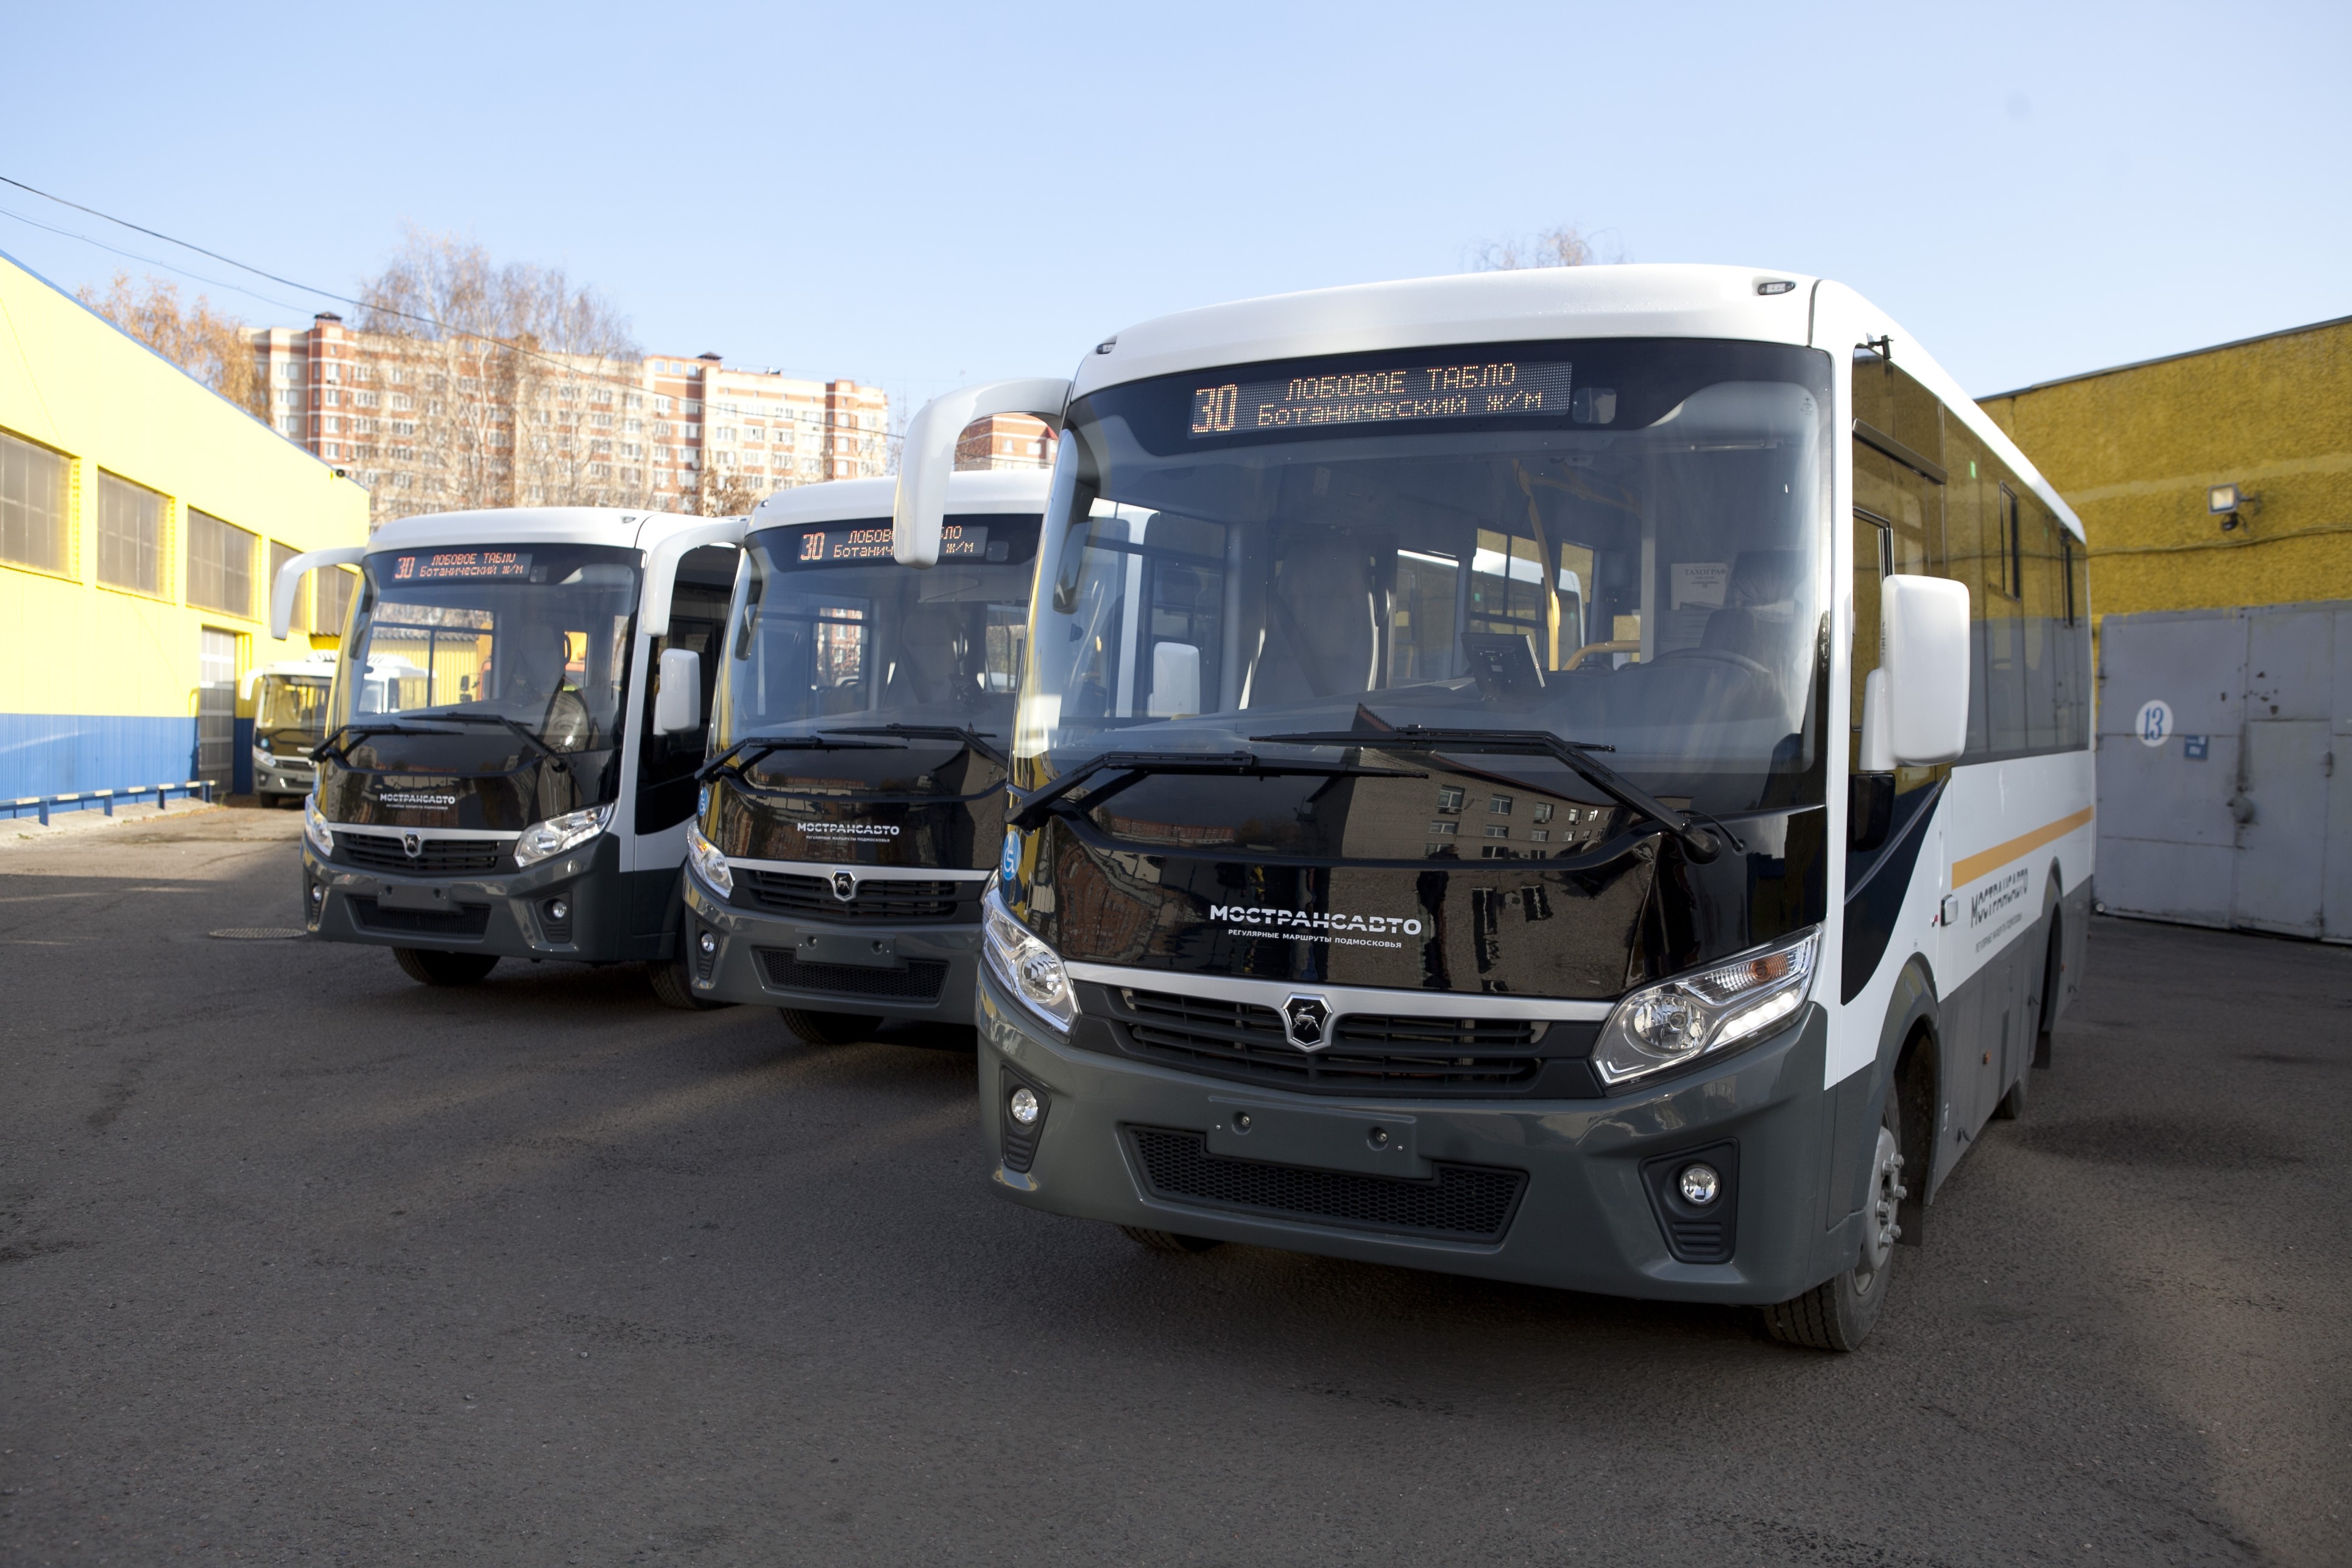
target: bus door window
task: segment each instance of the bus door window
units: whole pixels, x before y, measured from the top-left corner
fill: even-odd
[[[670,625],[667,635],[653,639],[647,652],[647,677],[642,705],[635,831],[641,835],[670,827],[692,816],[696,792],[693,775],[703,760],[738,551],[712,545],[690,552],[680,564],[673,588]],[[659,687],[662,654],[673,648],[695,652],[699,660],[698,728],[670,736],[655,731],[653,719]]]

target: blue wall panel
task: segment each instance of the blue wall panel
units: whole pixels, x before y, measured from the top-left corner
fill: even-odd
[[[194,718],[0,713],[0,800],[184,781],[195,776],[196,721]]]

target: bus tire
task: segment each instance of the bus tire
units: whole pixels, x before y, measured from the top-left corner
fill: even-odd
[[[779,1007],[779,1015],[786,1029],[805,1045],[826,1047],[852,1045],[867,1039],[881,1026],[881,1017]]]
[[[2063,915],[2053,914],[2045,957],[2035,1045],[2032,1064],[2035,1068],[2048,1068],[2052,1062],[2053,1035],[2063,973]]]
[[[1854,1267],[1843,1271],[1795,1299],[1763,1309],[1766,1326],[1772,1338],[1785,1344],[1846,1353],[1859,1348],[1871,1332],[1890,1285],[1896,1242],[1901,1231],[1895,1216],[1907,1190],[1903,1183],[1899,1118],[1891,1095],[1879,1131],[1862,1253]]]
[[[396,947],[393,951],[397,964],[411,978],[425,984],[442,987],[466,986],[478,984],[490,973],[499,962],[498,956]]]
[[[646,966],[647,980],[655,996],[662,1005],[674,1009],[694,1011],[713,1010],[731,1005],[725,1002],[698,996],[694,992],[686,963],[677,960],[649,962]]]
[[[1222,1245],[1218,1240],[1183,1235],[1155,1229],[1122,1225],[1118,1227],[1129,1240],[1150,1250],[1170,1255],[1191,1255],[1202,1253]]]

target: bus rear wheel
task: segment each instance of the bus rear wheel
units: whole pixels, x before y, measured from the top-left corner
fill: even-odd
[[[784,1026],[796,1037],[807,1045],[828,1047],[856,1044],[869,1038],[881,1025],[881,1017],[782,1008],[778,1010]]]
[[[1895,1242],[1902,1233],[1896,1216],[1908,1190],[1900,1177],[1904,1166],[1895,1096],[1890,1092],[1876,1142],[1861,1254],[1855,1265],[1793,1300],[1764,1308],[1766,1327],[1775,1341],[1806,1348],[1843,1352],[1858,1349],[1872,1331],[1891,1283]]]
[[[395,947],[393,951],[397,964],[411,978],[425,984],[446,987],[472,985],[483,980],[498,963],[498,956]]]
[[[1155,1229],[1121,1225],[1118,1227],[1129,1239],[1150,1250],[1171,1255],[1190,1255],[1202,1253],[1222,1245],[1218,1240],[1183,1235]]]

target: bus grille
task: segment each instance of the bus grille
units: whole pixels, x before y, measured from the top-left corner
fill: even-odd
[[[974,880],[876,879],[861,880],[856,898],[845,900],[836,898],[827,879],[815,876],[740,868],[734,872],[750,902],[763,910],[824,921],[910,923],[978,921],[977,900],[982,884]]]
[[[1265,1006],[1133,988],[1103,990],[1128,1053],[1203,1074],[1315,1092],[1358,1094],[1507,1094],[1530,1087],[1543,1068],[1535,1047],[1544,1032],[1541,1023],[1522,1019],[1469,1019],[1363,1014],[1341,1016],[1331,1045],[1320,1052],[1304,1053],[1286,1042],[1277,1014]]]
[[[509,840],[494,839],[422,838],[417,858],[405,855],[401,836],[351,831],[337,826],[332,830],[340,858],[362,868],[410,875],[448,875],[493,873],[507,866]]]
[[[1438,1163],[1432,1180],[1412,1181],[1218,1157],[1209,1153],[1200,1132],[1130,1126],[1126,1133],[1153,1196],[1189,1204],[1241,1210],[1359,1230],[1411,1233],[1483,1241],[1500,1240],[1528,1180],[1524,1171]]]
[[[479,938],[486,933],[491,910],[488,905],[459,905],[448,910],[420,910],[383,908],[375,898],[353,896],[349,900],[354,922],[363,930],[382,934]]]
[[[790,951],[763,948],[754,950],[768,984],[778,989],[866,996],[878,999],[929,1002],[937,1000],[942,992],[949,967],[945,961],[909,960],[904,968],[876,968],[845,964],[802,962]]]

